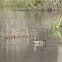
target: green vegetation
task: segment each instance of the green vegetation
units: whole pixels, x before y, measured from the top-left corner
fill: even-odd
[[[0,7],[11,7],[11,8],[15,7],[16,9],[16,7],[23,8],[26,10],[31,10],[35,9],[36,10],[40,10],[44,11],[45,10],[49,11],[56,10],[61,10],[62,6],[62,3],[60,1],[56,2],[57,1],[51,2],[51,0],[50,1],[42,0],[8,0],[4,1],[6,0],[1,0],[0,3]]]
[[[49,28],[49,32],[52,37],[57,36],[57,38],[60,38],[61,40],[62,36],[62,31],[61,33],[62,29],[62,16],[61,18],[56,20],[57,21],[52,21],[50,27]]]
[[[32,9],[32,6],[37,6],[38,4],[41,3],[41,1],[40,0],[12,0],[12,1],[11,0],[5,1],[4,0],[3,1],[0,1],[0,9],[1,7],[5,7],[8,8],[10,7],[14,9],[14,8],[19,8],[21,10],[21,7],[23,11],[25,9],[25,10],[30,10],[30,8]],[[42,0],[42,2],[44,2],[44,0]],[[16,9],[15,10],[16,10]],[[18,10],[18,9],[17,9]]]
[[[57,30],[62,27],[62,16],[61,18],[56,20],[57,21],[52,21],[49,29],[50,31],[53,30]]]
[[[58,32],[60,31],[56,32],[50,32],[51,37],[57,37],[58,39],[62,39],[62,32]]]
[[[17,0],[13,1],[1,1],[0,3],[0,7],[10,7],[8,6],[13,7],[26,7],[31,5],[32,3],[32,5],[36,4],[36,5],[40,3],[42,1],[38,0]],[[45,0],[41,0],[43,1]]]

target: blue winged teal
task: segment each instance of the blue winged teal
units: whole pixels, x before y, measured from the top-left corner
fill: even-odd
[[[33,39],[33,44],[39,44],[46,45],[46,41],[44,40],[40,40],[39,42],[35,36]]]

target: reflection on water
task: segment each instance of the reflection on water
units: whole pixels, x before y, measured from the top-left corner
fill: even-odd
[[[59,44],[60,40],[57,40],[58,43],[56,43],[55,42],[55,40],[49,41],[47,41],[47,45],[45,46],[41,46],[37,45],[39,46],[34,46],[33,43],[32,39],[31,41],[32,38],[27,37],[24,37],[20,38],[14,38],[16,39],[12,38],[7,38],[3,39],[5,38],[0,38],[0,62],[39,62],[37,61],[42,62],[40,61],[45,62],[53,62],[51,61],[56,62],[61,62],[61,59],[62,55],[61,54],[62,46]],[[55,43],[56,44],[54,44],[53,46],[52,42]],[[51,41],[51,45],[50,43]]]
[[[62,15],[61,13],[62,13],[62,12],[57,12],[58,11],[54,12],[43,12],[39,11],[41,12],[34,11],[36,12],[32,11],[25,12],[23,11],[0,11],[0,23],[1,21],[0,26],[4,26],[4,30],[6,26],[6,25],[10,25],[9,26],[12,30],[13,28],[16,29],[21,27],[22,28],[26,27],[26,26],[39,25],[50,25],[51,21],[61,17]]]
[[[62,38],[62,32],[58,31],[56,32],[49,32],[51,36],[55,38],[56,36],[56,38],[61,40]]]
[[[62,35],[59,35],[62,33],[58,32],[58,34],[53,35],[54,33],[45,32],[41,32],[41,30],[45,30],[46,28],[38,25],[42,25],[49,26],[51,22],[51,20],[58,18],[62,16],[61,12],[35,12],[31,11],[25,12],[21,11],[23,12],[19,11],[0,11],[0,26],[3,26],[3,29],[5,29],[7,23],[7,27],[9,24],[9,28],[12,29],[16,29],[21,27],[22,28],[27,29],[27,27],[30,27],[31,30],[32,28],[37,30],[37,31],[33,36],[32,34],[31,32],[31,34],[32,36],[29,37],[13,38],[0,38],[0,62],[62,62],[62,58],[61,60],[62,54],[62,38],[61,40]],[[34,36],[38,38],[37,39],[40,41],[41,40],[46,40],[46,46],[37,45],[33,45],[33,40],[32,40]],[[2,30],[0,29],[0,31],[4,31]],[[59,37],[59,38],[57,37],[58,35]],[[37,27],[32,27],[35,26]],[[52,33],[52,37],[51,35]]]

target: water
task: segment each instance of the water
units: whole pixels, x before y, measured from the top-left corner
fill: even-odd
[[[45,62],[53,62],[51,61],[56,62],[61,62],[62,60],[61,61],[62,54],[61,50],[62,52],[62,45],[60,41],[62,40],[47,41],[47,42],[46,46],[35,46],[34,47],[33,42],[30,38],[24,37],[26,38],[22,37],[24,38],[17,38],[13,39],[15,38],[10,38],[6,39],[0,38],[0,62],[39,62],[37,61],[42,62],[40,61]],[[58,42],[55,42],[56,41]]]
[[[60,32],[59,32],[56,34],[55,32],[55,36],[53,32],[53,36],[51,33],[47,32],[43,32],[41,31],[47,29],[47,28],[50,24],[52,20],[56,20],[56,19],[61,17],[62,16],[61,12],[56,12],[58,11],[54,12],[43,12],[39,11],[41,12],[35,11],[37,12],[31,11],[27,11],[29,12],[23,11],[9,11],[5,10],[7,11],[0,11],[0,26],[3,26],[3,30],[4,30],[6,29],[4,28],[9,26],[10,29],[16,29],[22,27],[20,28],[29,29],[27,28],[32,29],[36,29],[37,31],[38,32],[33,32],[34,34],[34,36],[31,32],[30,36],[31,35],[30,37],[25,37],[27,36],[23,37],[23,36],[19,38],[4,38],[0,37],[0,62],[62,62],[62,37]],[[46,46],[41,45],[37,45],[39,46],[33,44],[33,37],[36,37],[39,41],[42,40],[46,40]],[[0,31],[1,33],[1,28]]]

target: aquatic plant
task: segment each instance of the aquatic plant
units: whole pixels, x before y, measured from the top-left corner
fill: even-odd
[[[62,39],[62,32],[58,31],[59,32],[49,32],[49,34],[51,35],[51,39],[53,37],[57,37],[57,39]]]
[[[49,29],[50,30],[58,30],[62,25],[62,16],[61,18],[56,20],[57,21],[52,21],[50,26]]]
[[[0,1],[0,6],[1,8],[2,4]]]

